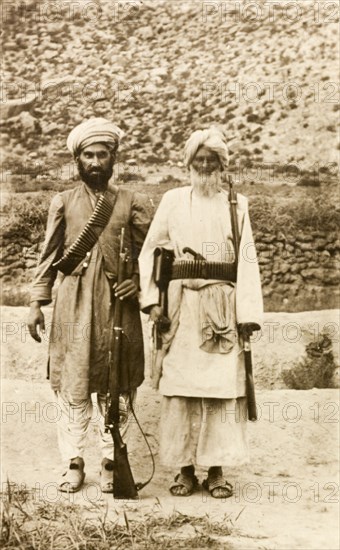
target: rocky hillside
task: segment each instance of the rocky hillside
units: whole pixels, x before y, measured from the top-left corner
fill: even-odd
[[[70,159],[64,142],[70,129],[84,118],[95,115],[111,117],[127,131],[121,160],[133,159],[142,164],[177,164],[181,161],[183,143],[191,131],[213,122],[222,124],[230,135],[231,164],[244,166],[267,165],[281,166],[292,163],[304,169],[321,168],[323,172],[336,172],[339,165],[339,145],[336,123],[339,107],[338,66],[338,4],[334,2],[311,2],[307,0],[270,2],[175,0],[113,0],[45,2],[15,0],[3,4],[4,36],[6,53],[1,71],[3,82],[1,93],[3,118],[2,139],[5,150],[4,182],[11,182],[11,173],[31,172],[35,177],[38,165],[58,178],[67,179],[66,166]]]

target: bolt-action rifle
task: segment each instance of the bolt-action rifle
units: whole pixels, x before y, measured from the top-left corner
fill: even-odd
[[[257,415],[255,393],[252,365],[252,361],[251,348],[249,336],[244,335],[242,336],[243,342],[246,377],[246,391],[247,399],[248,419],[251,421],[257,421]],[[231,217],[231,221],[234,244],[235,261],[237,266],[239,259],[240,237],[237,216],[237,194],[234,189],[231,176],[228,176],[229,190],[229,197]]]
[[[159,291],[159,302],[162,312],[160,319],[154,324],[154,339],[156,343],[156,349],[161,349],[161,333],[170,329],[170,322],[168,318],[168,301],[167,294],[168,288],[171,278],[172,264],[174,260],[174,253],[172,250],[168,250],[164,248],[159,247],[155,249],[154,256],[154,279]]]
[[[128,459],[127,447],[122,439],[119,428],[119,405],[120,385],[119,376],[121,365],[121,354],[123,333],[122,322],[122,312],[123,304],[120,299],[114,299],[112,288],[111,291],[111,304],[114,304],[113,324],[110,331],[109,362],[108,387],[106,398],[105,431],[111,433],[114,444],[113,497],[120,499],[136,499],[138,495]],[[120,246],[117,281],[118,286],[126,277],[127,252],[124,248],[124,228],[122,228],[120,238]]]

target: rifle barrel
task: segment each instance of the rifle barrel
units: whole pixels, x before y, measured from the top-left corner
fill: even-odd
[[[246,391],[247,401],[248,419],[251,421],[257,421],[257,414],[254,383],[252,367],[252,362],[251,347],[249,338],[243,338],[244,354],[246,381]],[[228,175],[229,191],[229,199],[231,206],[230,210],[231,214],[231,219],[232,231],[234,239],[234,251],[236,264],[238,266],[240,242],[240,235],[237,216],[237,195],[233,187],[232,177]]]
[[[119,409],[120,383],[120,375],[123,333],[122,323],[123,303],[120,299],[115,298],[111,288],[111,304],[114,304],[114,309],[111,329],[110,334],[109,367],[109,380],[107,398],[107,408],[105,420],[106,424],[106,429],[110,431],[114,444],[114,449],[113,490],[113,496],[116,498],[137,499],[138,495],[128,459],[127,447],[122,439],[119,428],[119,422],[120,418]],[[120,238],[119,257],[117,279],[117,286],[126,279],[126,273],[127,253],[124,249],[124,228],[122,228]]]

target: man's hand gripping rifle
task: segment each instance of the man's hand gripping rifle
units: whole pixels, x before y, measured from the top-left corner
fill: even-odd
[[[161,309],[161,315],[154,324],[154,333],[153,337],[156,344],[156,349],[159,350],[162,346],[161,334],[168,331],[170,327],[170,321],[168,317],[168,301],[167,294],[168,288],[171,278],[172,270],[172,266],[174,259],[174,254],[172,250],[168,250],[160,247],[154,251],[154,279],[159,291],[159,305]]]
[[[112,288],[111,290],[111,304],[115,303],[113,318],[113,325],[110,331],[109,362],[108,388],[106,398],[105,431],[111,433],[113,439],[114,447],[113,494],[115,498],[122,499],[136,499],[138,496],[136,485],[134,481],[128,459],[127,449],[126,445],[123,441],[119,429],[119,406],[120,384],[119,375],[121,367],[122,355],[122,340],[123,336],[122,321],[122,314],[123,302],[118,298],[114,298]],[[128,257],[126,249],[124,251],[124,228],[122,228],[120,238],[120,246],[117,281],[118,285],[126,279],[126,268]]]

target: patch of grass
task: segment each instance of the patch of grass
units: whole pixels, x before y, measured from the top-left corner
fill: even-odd
[[[159,183],[162,185],[165,184],[172,184],[173,188],[179,186],[177,185],[182,183],[180,179],[170,174],[168,174],[162,178]]]
[[[26,289],[16,286],[12,288],[2,289],[1,294],[0,305],[7,306],[15,307],[24,306],[28,306],[30,302],[30,292]]]
[[[332,194],[323,193],[319,193],[312,196],[306,196],[303,198],[298,198],[290,197],[285,200],[280,197],[271,197],[260,195],[253,197],[249,200],[252,225],[254,230],[266,232],[274,230],[283,230],[286,234],[290,233],[293,234],[298,230],[319,230],[327,232],[336,231],[340,228],[340,211]]]
[[[2,209],[2,214],[5,220],[2,228],[2,237],[6,237],[17,234],[22,235],[34,235],[41,236],[42,241],[46,224],[49,205],[54,192],[45,192],[43,193],[33,193],[29,195],[14,194],[9,197]]]
[[[310,187],[320,187],[320,182],[319,178],[315,175],[314,174],[312,175],[305,175],[301,177],[297,184],[297,185],[301,186]]]
[[[129,170],[127,170],[121,173],[119,177],[119,183],[128,183],[133,181],[140,182],[145,180],[145,178],[140,172],[134,171],[133,169]]]
[[[17,548],[24,550],[46,549],[53,550],[109,550],[113,549],[128,550],[157,550],[198,549],[206,548],[228,550],[229,546],[224,539],[231,534],[233,523],[229,515],[217,523],[211,521],[208,516],[194,517],[175,511],[169,516],[164,516],[161,509],[146,514],[139,520],[133,519],[131,511],[123,511],[123,517],[117,514],[117,520],[108,520],[108,507],[104,508],[97,504],[88,508],[68,503],[49,503],[37,500],[34,493],[7,482],[7,489],[2,494],[1,525],[0,543],[3,550],[10,550]],[[236,522],[240,514],[235,518]]]
[[[332,350],[332,343],[329,337],[325,334],[321,334],[317,340],[310,343],[306,346],[306,355],[300,362],[296,364],[292,370],[285,370],[282,374],[283,380],[288,388],[299,390],[306,390],[314,388],[334,388],[334,383],[333,378],[336,367]]]
[[[311,189],[306,194],[301,191],[286,189],[284,196],[276,190],[264,189],[253,185],[253,190],[242,188],[245,186],[237,186],[236,190],[248,196],[252,226],[255,231],[267,232],[276,229],[293,234],[298,230],[321,230],[326,232],[337,231],[340,226],[340,210],[337,206],[336,193],[331,190],[318,191]],[[2,229],[3,237],[14,234],[28,234],[40,236],[40,240],[43,239],[50,200],[55,193],[51,191],[32,193],[26,195],[18,194],[11,195],[2,210],[5,220],[5,224]],[[162,195],[168,190],[184,184],[178,178],[169,175],[163,177],[159,185],[152,186],[132,180],[129,184],[129,188],[146,193],[153,201],[157,208]]]

